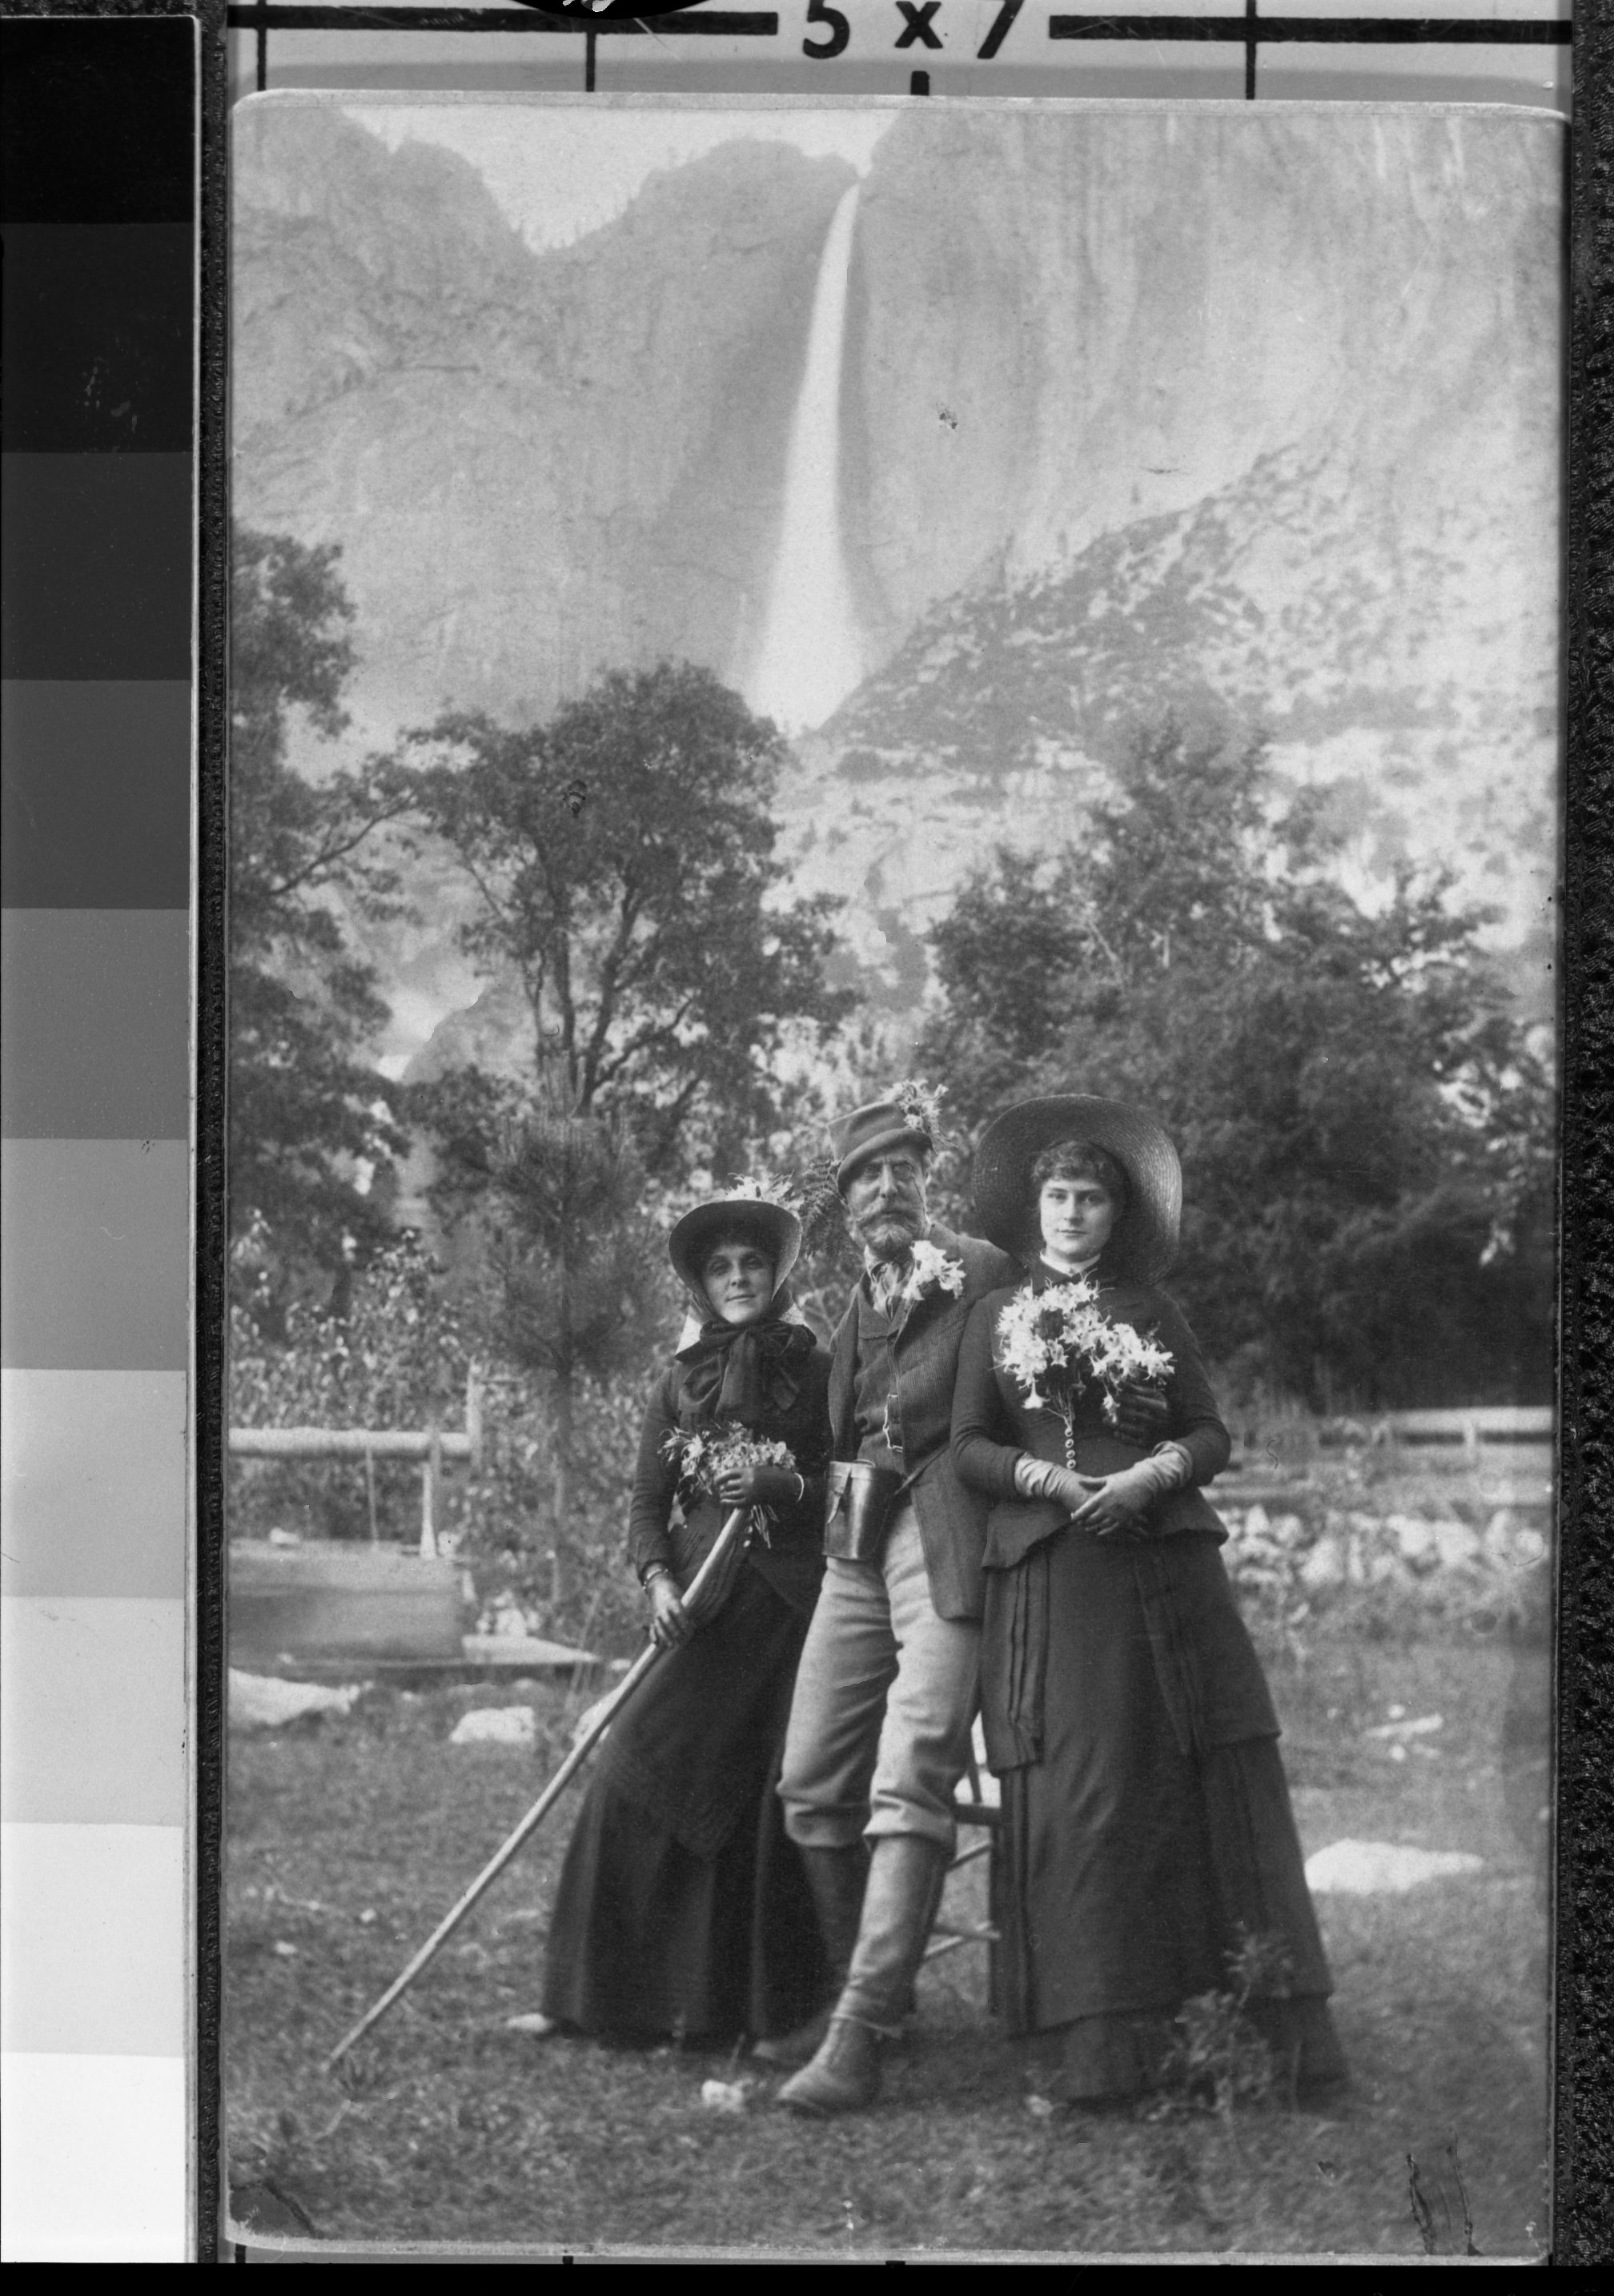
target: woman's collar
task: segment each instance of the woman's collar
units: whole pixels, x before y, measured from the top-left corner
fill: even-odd
[[[1102,1255],[1102,1251],[1073,1269],[1061,1268],[1041,1253],[1037,1254],[1032,1272],[1045,1283],[1071,1283],[1094,1277]]]

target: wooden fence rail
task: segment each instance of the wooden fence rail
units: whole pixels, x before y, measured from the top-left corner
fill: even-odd
[[[332,1429],[315,1427],[229,1428],[227,1434],[228,1453],[236,1457],[333,1459],[361,1458],[365,1464],[372,1540],[378,1538],[373,1462],[379,1458],[419,1460],[422,1466],[421,1554],[430,1557],[438,1554],[438,1505],[442,1466],[446,1461],[463,1462],[479,1472],[482,1456],[481,1384],[474,1367],[467,1378],[463,1431],[446,1431],[434,1422],[422,1430]]]
[[[1519,1441],[1552,1441],[1556,1418],[1552,1406],[1499,1406],[1399,1412],[1368,1416],[1364,1422],[1370,1440],[1423,1443],[1460,1443],[1471,1447],[1477,1443]],[[1329,1439],[1326,1425],[1323,1439]]]
[[[360,1457],[426,1459],[435,1443],[440,1458],[468,1461],[472,1456],[472,1439],[465,1432],[416,1431],[335,1430],[309,1427],[270,1428],[232,1428],[228,1434],[228,1452],[236,1456],[327,1458]]]

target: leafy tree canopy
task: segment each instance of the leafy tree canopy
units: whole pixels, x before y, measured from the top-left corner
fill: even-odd
[[[612,673],[542,726],[509,730],[479,715],[450,716],[409,739],[414,758],[393,780],[457,857],[479,894],[479,912],[463,933],[467,952],[489,974],[514,971],[532,1016],[534,1077],[579,1116],[610,1110],[628,1118],[651,1173],[740,1161],[745,1139],[778,1120],[775,1058],[795,1032],[826,1034],[854,1001],[825,982],[833,900],[780,901],[770,803],[787,754],[776,732],[703,668],[665,662],[650,671]]]
[[[1186,1200],[1183,1251],[1173,1280],[1212,1356],[1243,1375],[1323,1406],[1477,1400],[1533,1392],[1550,1374],[1553,1099],[1543,1055],[1519,1024],[1476,939],[1483,916],[1452,906],[1447,880],[1400,870],[1381,903],[1357,902],[1343,888],[1313,806],[1280,802],[1260,742],[1232,745],[1167,720],[1136,738],[1113,799],[1093,808],[1078,840],[1035,860],[1002,852],[970,882],[932,937],[945,1003],[919,1051],[973,1125],[1026,1095],[1077,1088],[1132,1100],[1159,1114],[1184,1154]]]

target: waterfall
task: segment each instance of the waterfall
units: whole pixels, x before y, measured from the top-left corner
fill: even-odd
[[[859,185],[852,185],[835,209],[820,262],[811,316],[806,364],[787,455],[783,517],[758,651],[748,687],[750,706],[792,733],[820,724],[862,679],[864,666],[852,594],[842,553],[839,498],[840,403],[846,302]]]

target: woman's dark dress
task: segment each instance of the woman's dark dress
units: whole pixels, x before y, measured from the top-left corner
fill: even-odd
[[[827,1355],[815,1345],[765,1375],[763,1408],[745,1423],[758,1438],[787,1443],[808,1487],[802,1503],[773,1510],[769,1546],[753,1541],[722,1609],[683,1646],[665,1655],[607,1738],[567,1852],[551,1923],[542,2004],[545,2014],[581,2030],[629,2038],[671,2035],[721,2042],[790,2031],[819,2007],[829,1976],[799,1857],[785,1834],[775,1788],[796,1671],[822,1572],[823,1475],[828,1451]],[[668,1431],[712,1425],[711,1379],[686,1349],[658,1382],[643,1423],[630,1522],[635,1566],[664,1561],[686,1586],[725,1519],[716,1501],[696,1501],[674,1522],[677,1472],[662,1448]]]
[[[1058,2089],[1077,2102],[1135,2093],[1157,2082],[1184,2000],[1229,1984],[1228,1958],[1245,1931],[1282,1940],[1290,1973],[1249,2006],[1299,2092],[1335,2082],[1345,2070],[1325,2001],[1331,1988],[1276,1743],[1279,1724],[1217,1549],[1227,1535],[1197,1486],[1156,1504],[1137,1529],[1103,1537],[1075,1527],[1057,1504],[1017,1496],[1013,1465],[1020,1452],[1063,1464],[1065,1428],[1056,1411],[1027,1409],[1017,1381],[995,1365],[997,1318],[1015,1293],[1004,1289],[978,1304],[965,1332],[955,1392],[952,1451],[962,1479],[990,1495],[983,1636],[983,1714],[989,1765],[1002,1777],[1008,1866],[1003,1924],[1004,1992],[1010,2027],[1059,2056]],[[1102,1289],[1106,1315],[1155,1337],[1173,1354],[1166,1435],[1189,1449],[1198,1486],[1225,1464],[1230,1447],[1189,1326],[1163,1292],[1129,1282]],[[1108,1430],[1094,1386],[1075,1406],[1077,1472],[1107,1475],[1143,1456]]]

